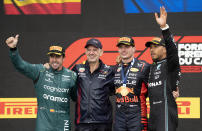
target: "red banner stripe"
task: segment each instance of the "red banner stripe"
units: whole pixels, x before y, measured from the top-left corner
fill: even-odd
[[[58,3],[42,4],[32,4],[24,6],[18,6],[22,11],[23,13],[28,15],[41,14],[81,14],[81,3],[79,2],[68,2],[66,3]],[[5,4],[5,13],[8,15],[17,15],[21,14],[19,12],[13,4]]]
[[[20,13],[13,4],[6,4],[4,5],[5,11],[5,13],[8,15],[20,15]]]

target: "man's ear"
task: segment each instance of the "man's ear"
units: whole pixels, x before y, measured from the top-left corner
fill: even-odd
[[[104,55],[103,54],[103,50],[101,48],[100,50],[100,56]]]
[[[87,55],[87,49],[85,49],[85,55]]]
[[[133,52],[135,53],[136,49],[135,45],[133,48]]]
[[[166,54],[166,51],[167,53],[165,46],[163,49],[163,53]]]

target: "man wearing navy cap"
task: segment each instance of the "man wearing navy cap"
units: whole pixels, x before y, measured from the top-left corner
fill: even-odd
[[[145,44],[145,46],[150,48],[150,51],[153,62],[152,66],[151,64],[149,79],[148,83],[148,91],[150,103],[150,112],[149,127],[150,131],[176,131],[176,129],[178,125],[178,118],[177,105],[175,100],[179,95],[179,91],[178,86],[180,78],[180,67],[177,47],[176,46],[172,35],[170,31],[169,32],[169,27],[166,23],[167,15],[167,13],[164,7],[160,7],[160,17],[155,13],[156,20],[162,30],[162,34],[163,36],[162,38],[158,37],[153,38],[153,39]]]
[[[21,73],[33,80],[37,96],[37,103],[38,107],[36,125],[36,131],[71,131],[70,120],[70,116],[69,112],[70,108],[70,96],[74,100],[76,100],[76,90],[75,83],[77,76],[74,72],[67,69],[62,66],[65,55],[64,50],[61,46],[56,45],[50,46],[48,53],[49,59],[50,68],[46,69],[42,64],[31,64],[27,62],[22,59],[18,52],[17,46],[19,34],[14,37],[9,37],[6,41],[6,43],[10,49],[10,55],[11,61],[16,69]]]
[[[109,97],[112,93],[114,88],[113,87],[113,77],[114,75],[112,69],[101,61],[100,59],[100,55],[101,57],[103,53],[102,46],[101,42],[97,39],[92,39],[88,40],[85,46],[85,54],[87,57],[86,63],[82,64],[77,64],[73,69],[78,75],[77,83],[76,83],[78,87],[77,99],[76,108],[76,120],[75,118],[76,126],[76,131],[111,131],[112,129],[112,106]]]

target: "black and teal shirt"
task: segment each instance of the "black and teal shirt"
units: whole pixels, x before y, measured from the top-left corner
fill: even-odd
[[[67,69],[63,67],[62,70],[58,71],[51,69],[53,68],[47,69],[46,70],[42,64],[31,64],[23,60],[20,56],[17,49],[11,49],[10,52],[10,57],[13,64],[18,71],[23,74],[29,78],[33,80],[37,96],[38,110],[37,114],[36,131],[67,131],[71,130],[70,125],[70,118],[69,114],[70,110],[70,96],[74,101],[76,98],[76,90],[75,83],[77,76],[74,72]]]
[[[150,68],[150,71],[148,83],[148,91],[150,103],[150,121],[149,119],[150,126],[150,130],[153,131],[176,131],[176,130],[178,123],[178,116],[177,105],[174,97],[173,96],[172,92],[177,90],[178,85],[179,87],[180,75],[180,66],[179,62],[178,51],[172,35],[168,28],[167,30],[162,30],[162,34],[165,41],[165,45],[167,56],[168,57],[164,59],[153,63]]]

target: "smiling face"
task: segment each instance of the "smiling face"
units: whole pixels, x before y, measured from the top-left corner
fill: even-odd
[[[153,61],[158,61],[163,59],[166,58],[166,48],[163,46],[152,44],[150,46],[150,50],[151,56]]]
[[[86,49],[85,53],[87,57],[87,61],[90,63],[94,63],[98,61],[99,61],[100,55],[101,57],[103,53],[102,49],[94,47],[95,46],[90,45],[86,47]]]
[[[63,55],[50,54],[49,57],[49,63],[51,67],[55,70],[61,70],[62,68],[63,63],[64,59]]]
[[[130,59],[134,57],[135,49],[135,47],[128,45],[120,44],[122,45],[118,46],[119,53],[121,58],[124,59]]]

